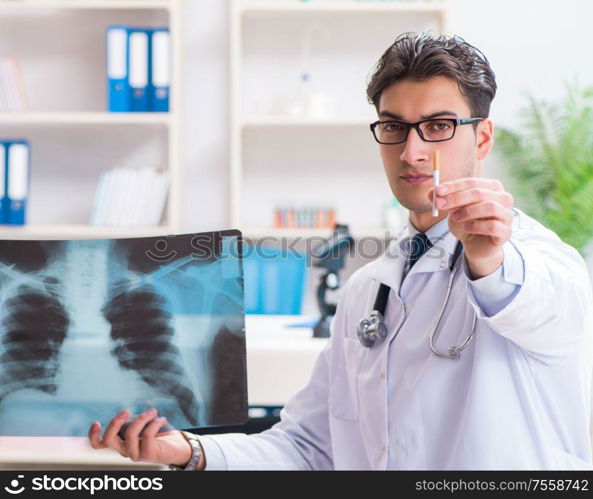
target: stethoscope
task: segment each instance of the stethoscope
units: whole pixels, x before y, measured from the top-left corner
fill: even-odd
[[[357,331],[359,340],[363,346],[369,348],[373,346],[377,340],[382,340],[386,338],[388,332],[384,321],[384,317],[389,293],[391,288],[388,285],[381,283],[369,318],[364,318],[360,320]],[[475,314],[470,335],[466,338],[460,346],[451,346],[446,353],[439,352],[435,346],[435,343],[438,336],[436,333],[449,299],[454,278],[458,268],[456,264],[463,248],[462,243],[458,241],[449,267],[450,273],[445,299],[437,319],[429,336],[429,345],[433,353],[439,357],[455,359],[460,356],[460,352],[467,347],[474,335],[477,318]]]

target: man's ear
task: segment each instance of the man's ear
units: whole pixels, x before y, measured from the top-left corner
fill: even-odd
[[[489,153],[492,148],[493,144],[493,125],[491,119],[484,119],[478,123],[476,131],[477,157],[478,160],[483,160]]]

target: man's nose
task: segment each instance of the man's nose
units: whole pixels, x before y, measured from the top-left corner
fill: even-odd
[[[411,127],[406,141],[404,144],[405,146],[400,156],[400,160],[408,164],[412,165],[428,161],[430,156],[428,144],[420,138],[417,130]]]

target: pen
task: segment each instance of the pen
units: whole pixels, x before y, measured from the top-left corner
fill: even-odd
[[[439,186],[439,151],[435,149],[433,157],[433,188],[432,209],[432,213],[433,217],[438,217],[439,215],[438,209],[436,205],[436,187]]]

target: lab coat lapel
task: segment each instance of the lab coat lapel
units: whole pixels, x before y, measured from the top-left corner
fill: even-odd
[[[375,280],[387,285],[399,294],[402,282],[402,277],[406,262],[406,257],[405,253],[402,249],[401,243],[409,235],[407,227],[400,232],[396,238],[391,241],[385,253],[377,260],[374,272],[371,277]],[[433,246],[423,255],[409,272],[409,274],[406,278],[413,274],[421,272],[433,272],[448,269],[458,240],[451,232],[447,232],[440,240],[433,242]]]
[[[375,263],[375,268],[371,278],[388,286],[397,293],[399,293],[404,268],[405,268],[406,259],[399,246],[401,239],[407,235],[407,231],[402,231],[397,237],[390,242],[386,251]]]

